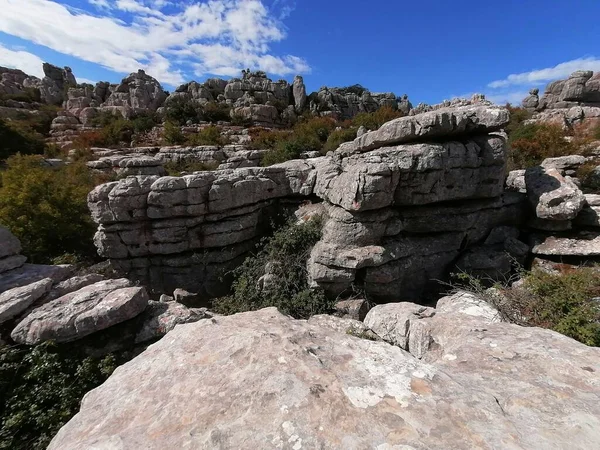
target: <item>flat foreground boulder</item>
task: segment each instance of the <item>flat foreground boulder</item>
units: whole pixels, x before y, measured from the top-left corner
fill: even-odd
[[[44,341],[53,340],[57,342],[70,342],[135,317],[146,309],[148,302],[148,295],[145,289],[141,287],[132,287],[130,281],[126,279],[99,281],[72,293],[67,294],[36,309],[17,325],[11,334],[12,339],[18,343],[32,345],[38,344]]]
[[[600,440],[600,349],[587,347],[551,331],[492,322],[479,314],[471,315],[447,306],[437,314],[410,315],[427,329],[432,341],[420,359],[396,346],[357,337],[314,322],[296,321],[279,313],[273,308],[177,326],[174,330],[135,359],[117,369],[105,383],[85,396],[79,413],[59,431],[49,446],[49,450],[120,449],[448,449],[498,448],[507,449],[594,449]]]

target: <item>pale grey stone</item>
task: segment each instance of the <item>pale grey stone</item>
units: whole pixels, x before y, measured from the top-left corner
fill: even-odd
[[[54,300],[36,309],[20,322],[12,332],[11,336],[14,341],[22,344],[33,345],[49,340],[53,340],[57,342],[70,342],[135,317],[145,309],[148,302],[148,295],[145,289],[140,287],[131,287],[131,282],[126,279],[117,279],[98,282]]]
[[[526,170],[525,179],[526,186],[529,199],[532,206],[535,210],[536,216],[541,219],[564,221],[574,219],[583,208],[585,202],[585,198],[582,192],[575,184],[570,177],[563,177],[557,169],[551,168],[534,167]]]
[[[46,294],[52,288],[53,280],[49,278],[46,278],[28,285],[11,289],[0,294],[0,324],[9,320],[17,316],[24,311],[37,300]]]

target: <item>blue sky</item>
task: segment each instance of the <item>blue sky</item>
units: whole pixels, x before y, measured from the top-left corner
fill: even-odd
[[[41,61],[71,66],[79,81],[118,81],[131,72],[143,67],[169,90],[185,81],[206,79],[211,76],[232,77],[245,67],[267,71],[272,78],[292,80],[295,74],[303,74],[309,92],[324,86],[340,86],[358,83],[375,92],[392,91],[398,95],[407,94],[413,103],[434,103],[453,97],[482,92],[493,100],[519,102],[533,86],[543,88],[549,81],[565,77],[574,70],[585,69],[600,71],[600,0],[505,0],[501,2],[462,0],[446,1],[362,0],[0,0],[0,65],[20,68],[31,75],[41,76]]]

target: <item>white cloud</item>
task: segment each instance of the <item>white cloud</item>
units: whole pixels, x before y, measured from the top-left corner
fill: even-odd
[[[490,82],[487,86],[493,89],[506,87],[514,85],[534,85],[559,79],[566,78],[572,73],[578,70],[585,70],[600,71],[600,59],[593,57],[585,57],[561,63],[553,67],[516,74],[510,74],[507,78]]]
[[[12,50],[0,44],[0,66],[19,69],[27,74],[41,78],[45,77],[42,68],[43,60],[31,53],[21,50]]]
[[[94,85],[98,82],[85,78],[81,77],[77,77],[76,79],[78,84],[82,84],[85,83]]]
[[[518,90],[502,93],[487,93],[485,98],[497,104],[503,105],[507,103],[511,103],[513,105],[520,105],[523,99],[529,95],[528,90]]]
[[[0,31],[84,60],[99,64],[118,73],[129,73],[141,68],[161,81],[173,85],[182,83],[188,70],[203,74],[236,75],[243,68],[261,69],[276,75],[310,72],[310,68],[304,59],[290,55],[277,56],[270,53],[270,44],[286,38],[285,27],[260,0],[171,1],[167,0],[88,0],[96,9],[96,15],[49,0],[0,0]]]

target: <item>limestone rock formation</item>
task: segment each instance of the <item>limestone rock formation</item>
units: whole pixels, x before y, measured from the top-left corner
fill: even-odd
[[[19,254],[21,250],[21,243],[7,228],[0,226],[0,273],[6,272],[13,269],[20,267],[24,264],[27,258]]]
[[[32,345],[48,340],[53,340],[57,342],[67,342],[79,339],[92,333],[125,321],[138,315],[146,308],[148,301],[148,295],[143,287],[132,287],[131,282],[125,279],[102,281],[92,284],[72,293],[67,294],[36,309],[17,325],[10,335],[17,343]]]
[[[531,110],[535,110],[538,107],[539,103],[539,89],[535,88],[536,89],[531,89],[529,92],[529,96],[525,98],[522,102],[522,106],[527,109]]]
[[[0,324],[13,318],[27,309],[27,308],[51,289],[53,282],[52,278],[44,278],[44,279],[25,286],[10,289],[0,294]]]
[[[294,99],[295,109],[297,113],[301,113],[305,108],[307,100],[306,90],[302,76],[296,76],[293,83],[293,95]]]
[[[44,62],[43,69],[45,76],[41,81],[39,86],[41,97],[46,103],[60,105],[66,100],[66,92],[69,87],[75,87],[77,83],[70,67],[64,67],[63,69]]]
[[[525,173],[525,182],[529,199],[536,212],[536,216],[541,219],[545,219],[561,221],[570,220],[575,218],[583,208],[585,202],[585,198],[582,192],[569,176],[563,177],[557,169],[551,168],[536,167],[531,169],[527,169]]]
[[[240,261],[260,236],[277,202],[298,202],[312,196],[320,196],[328,215],[322,240],[313,251],[309,266],[312,284],[322,286],[332,295],[337,295],[360,281],[371,295],[382,300],[394,299],[401,293],[409,299],[419,296],[429,281],[444,277],[453,262],[461,253],[483,242],[494,226],[516,224],[523,216],[523,196],[516,194],[503,195],[505,156],[505,138],[496,132],[508,122],[508,114],[503,108],[472,106],[443,109],[391,121],[378,131],[365,134],[326,157],[293,161],[265,168],[248,168],[199,173],[178,178],[138,176],[100,186],[89,195],[89,205],[95,221],[100,224],[95,241],[101,255],[108,258],[123,274],[142,281],[160,292],[171,292],[179,286],[206,298],[224,293],[220,277]]]
[[[155,111],[163,104],[167,97],[167,95],[158,81],[152,77],[146,74],[142,69],[136,72],[123,79],[121,83],[111,93],[103,104],[103,106],[112,107],[130,108],[134,111]]]
[[[600,120],[600,72],[585,71],[581,70],[573,73],[565,80],[559,80],[549,83],[546,87],[543,95],[539,97],[537,91],[535,94],[531,93],[522,103],[524,107],[538,112],[533,117],[533,121],[547,122],[557,124],[566,128],[591,120]]]
[[[318,321],[296,321],[270,309],[179,326],[132,361],[119,368],[104,384],[85,396],[79,413],[55,436],[48,449],[117,448],[121,449],[208,448],[360,448],[553,448],[592,449],[600,439],[600,404],[597,400],[600,351],[551,331],[496,322],[486,317],[487,309],[467,300],[444,299],[436,309],[423,314],[417,305],[404,306],[407,313],[390,313],[402,320],[386,320],[384,311],[372,310],[382,317],[383,335],[394,334],[401,340],[408,319],[409,343],[418,336],[420,344],[406,351],[397,346],[351,336],[342,325],[341,332]]]

